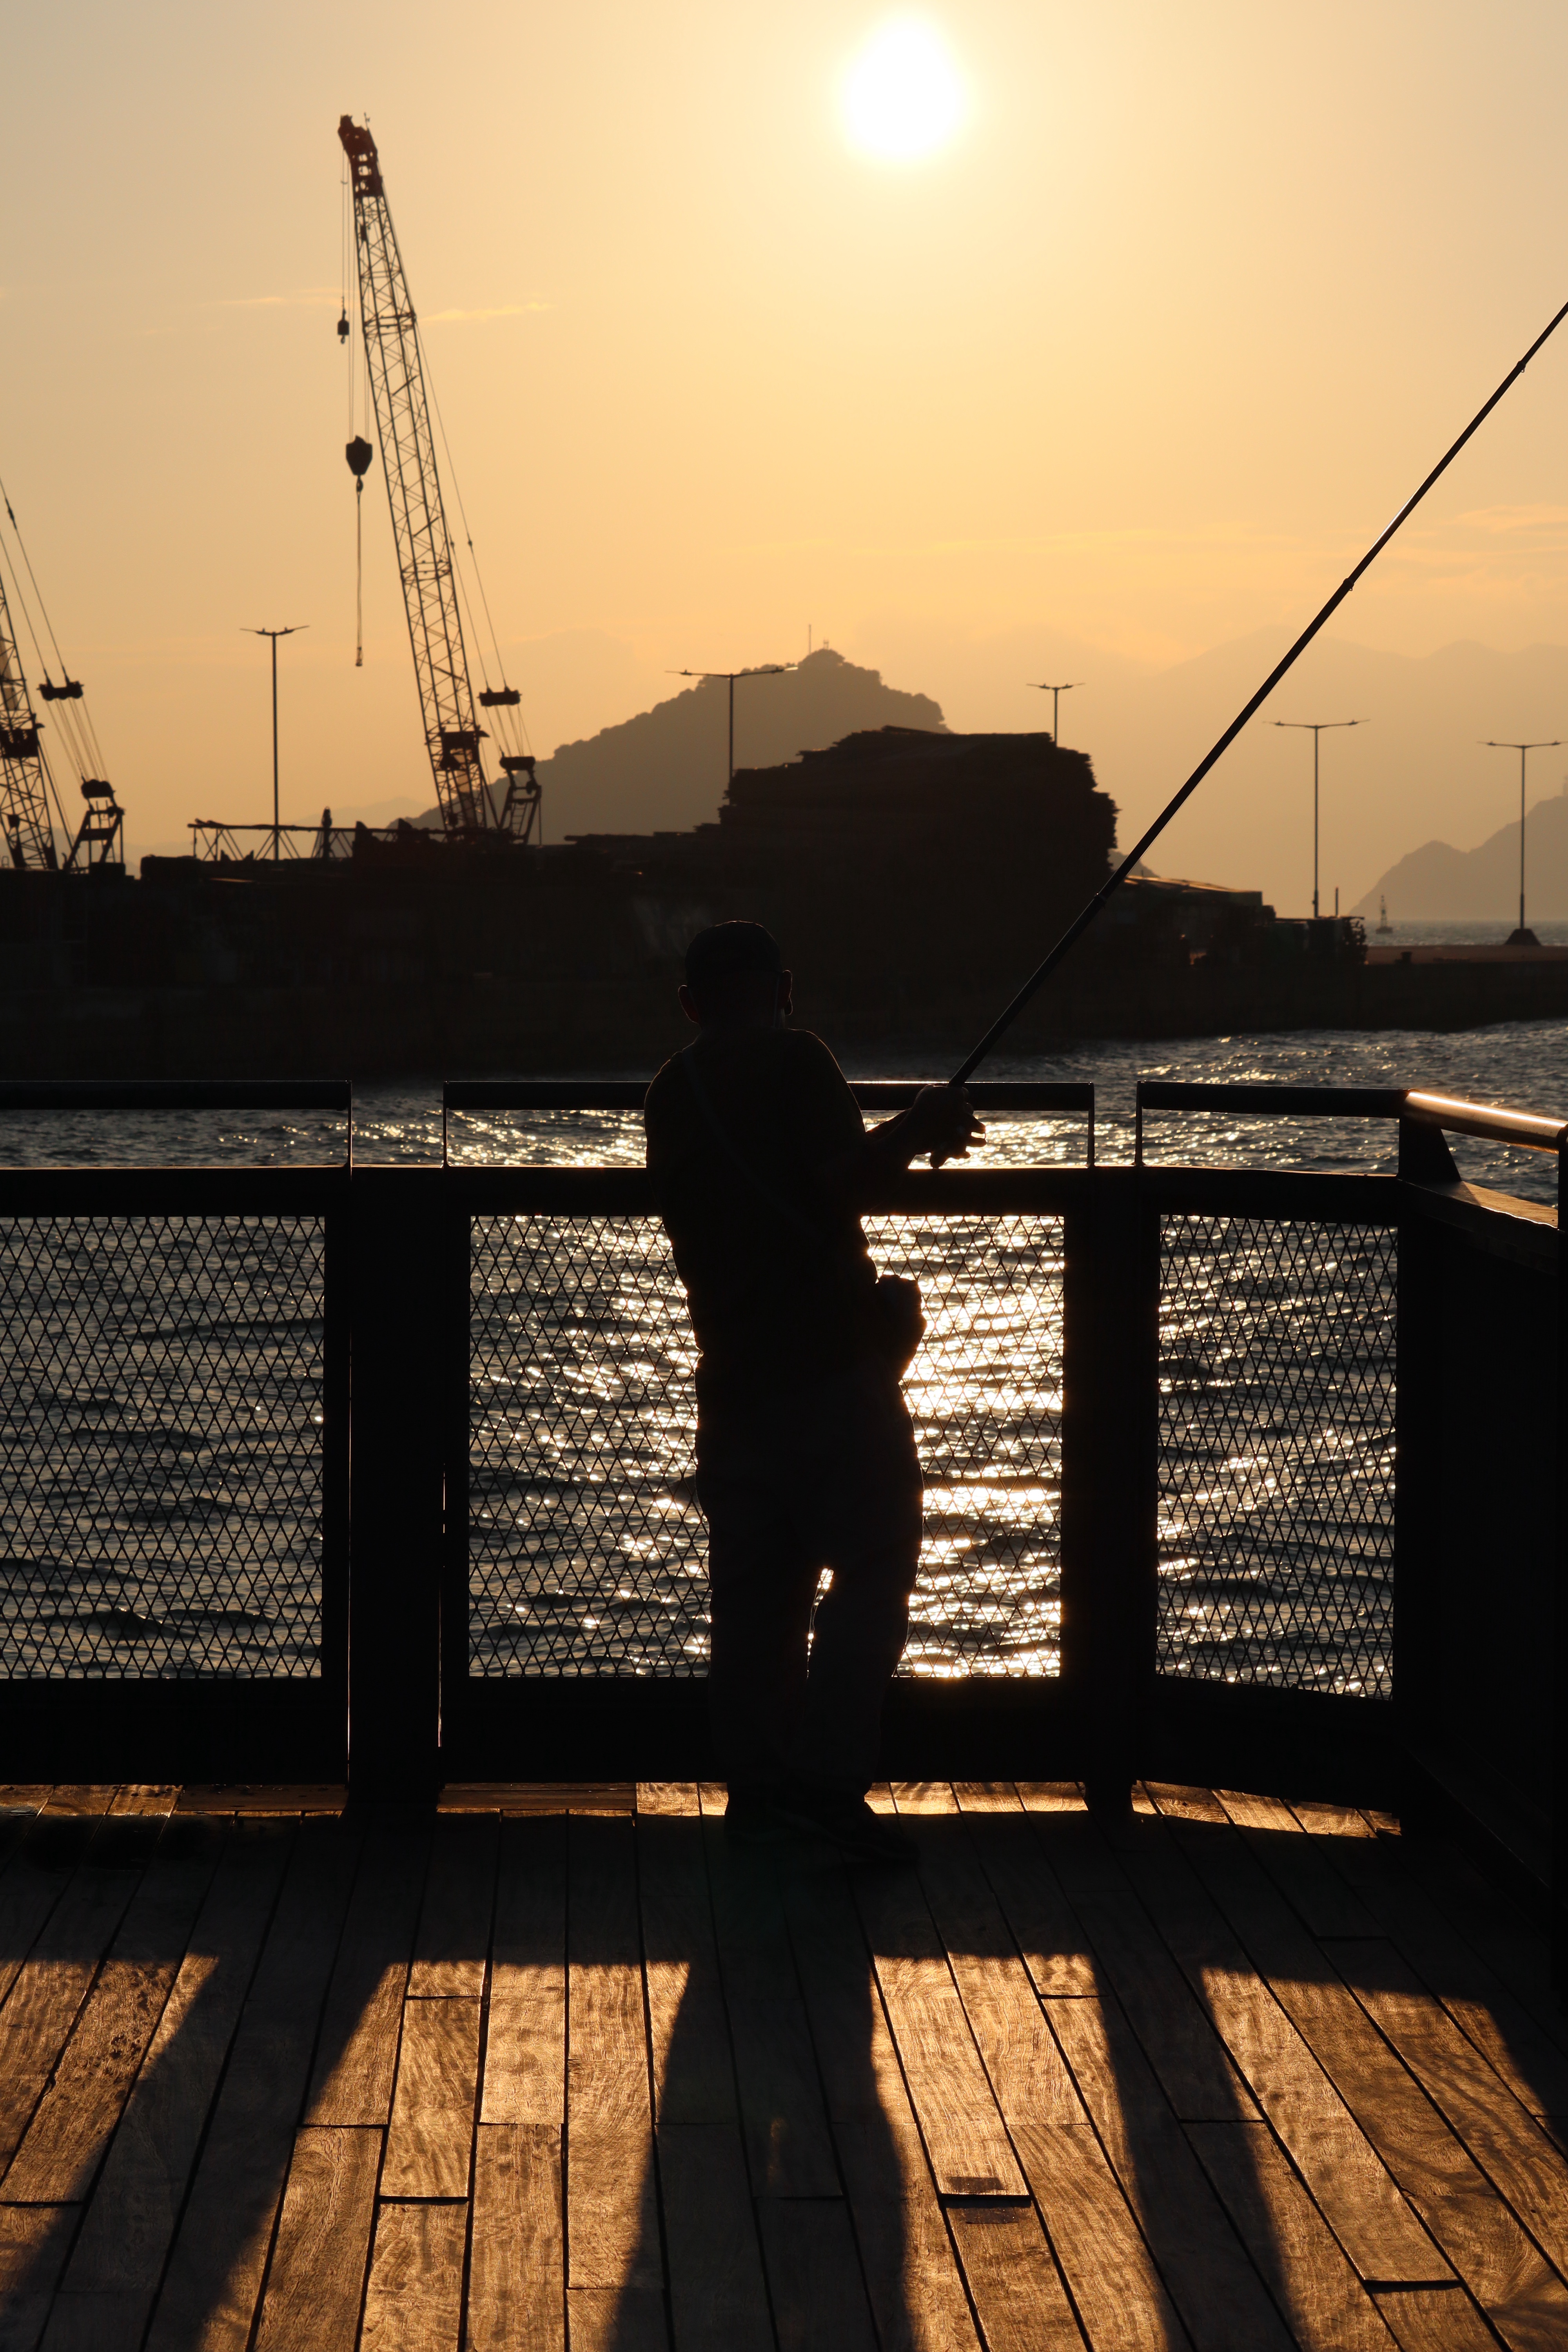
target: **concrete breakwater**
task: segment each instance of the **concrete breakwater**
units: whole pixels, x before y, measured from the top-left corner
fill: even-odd
[[[0,992],[0,1076],[11,1077],[264,1076],[383,1077],[425,1070],[456,1076],[558,1071],[634,1073],[650,1070],[689,1036],[674,998],[679,967],[671,956],[609,978],[546,980],[480,975],[421,982],[279,987],[244,984],[30,987]],[[1076,973],[1068,965],[1019,1023],[1011,1049],[1036,1052],[1096,1039],[1199,1037],[1305,1029],[1447,1031],[1568,1015],[1568,955],[1546,950],[1521,960],[1335,964],[1272,971],[1197,964],[1155,971],[1087,957]],[[929,968],[851,989],[816,986],[805,971],[797,991],[796,1018],[847,1057],[864,1052],[957,1055],[994,1017],[1001,992]]]

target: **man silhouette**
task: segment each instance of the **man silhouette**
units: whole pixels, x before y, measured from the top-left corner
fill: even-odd
[[[905,1853],[903,1833],[869,1810],[883,1700],[905,1639],[921,1536],[921,1477],[899,1377],[920,1336],[912,1286],[879,1280],[860,1223],[860,1209],[918,1154],[960,1158],[983,1132],[962,1088],[925,1087],[911,1108],[868,1133],[836,1060],[819,1038],[788,1027],[793,980],[770,933],[756,923],[730,921],[703,931],[688,947],[680,1003],[700,1034],[655,1077],[645,1104],[647,1158],[699,1341],[697,1493],[709,1526],[711,1636],[710,1708],[732,1835],[762,1839],[805,1827],[858,1852],[889,1860]],[[816,1603],[823,1569],[832,1586]]]

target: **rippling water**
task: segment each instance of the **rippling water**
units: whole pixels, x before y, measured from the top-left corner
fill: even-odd
[[[320,1297],[316,1229],[237,1222],[200,1254],[81,1223],[59,1257],[19,1223],[6,1235],[8,1366],[0,1561],[8,1671],[38,1674],[308,1673],[319,1626]],[[1305,1264],[1261,1230],[1170,1244],[1163,1317],[1162,1658],[1166,1671],[1374,1692],[1386,1687],[1392,1432],[1392,1255],[1365,1233]],[[690,1492],[689,1332],[658,1228],[498,1218],[481,1226],[474,1262],[472,1666],[476,1673],[690,1673],[705,1657],[701,1525]],[[931,1328],[908,1383],[928,1478],[928,1535],[906,1670],[927,1675],[1054,1673],[1059,1639],[1060,1230],[1055,1220],[973,1219],[878,1226],[879,1261],[921,1276]],[[1090,1046],[1048,1057],[998,1057],[986,1075],[1094,1082],[1100,1160],[1130,1160],[1137,1076],[1426,1087],[1553,1115],[1568,1112],[1568,1022],[1445,1034],[1321,1033]],[[343,1129],[328,1118],[172,1114],[0,1116],[0,1159],[12,1165],[281,1165],[342,1157]],[[1392,1171],[1395,1145],[1390,1122],[1162,1117],[1146,1130],[1146,1157],[1170,1162]],[[552,1113],[455,1119],[451,1150],[458,1163],[631,1164],[642,1159],[636,1115]],[[409,1165],[440,1158],[439,1087],[416,1081],[359,1090],[355,1158]],[[996,1117],[976,1165],[1081,1162],[1081,1121]],[[1470,1178],[1538,1200],[1555,1198],[1553,1160],[1454,1139],[1455,1157]],[[941,1075],[916,1054],[852,1076]]]

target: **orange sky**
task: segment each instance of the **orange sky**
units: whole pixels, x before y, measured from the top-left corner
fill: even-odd
[[[339,343],[339,113],[370,114],[505,655],[541,752],[657,699],[668,667],[790,658],[814,629],[973,727],[1041,724],[1025,677],[1176,663],[1258,631],[1291,635],[1563,297],[1560,124],[1568,16],[1543,5],[1169,5],[985,0],[924,11],[963,70],[968,121],[936,158],[889,166],[847,146],[835,99],[838,78],[888,11],[834,4],[518,6],[140,5],[62,0],[14,14],[8,34],[0,465],[127,808],[133,856],[199,814],[262,818],[270,787],[264,649],[242,625],[309,622],[283,654],[285,816],[429,793],[378,467],[366,498],[366,668],[353,668],[353,509]],[[1337,625],[1342,637],[1414,656],[1469,637],[1505,651],[1568,640],[1568,329]],[[1482,751],[1430,822],[1430,745],[1387,727],[1365,782],[1380,842],[1480,838],[1501,820]],[[1237,871],[1283,898],[1300,809],[1257,810]],[[1121,766],[1104,712],[1101,776],[1134,818],[1180,779],[1153,751]],[[1072,740],[1097,750],[1088,691]],[[1486,732],[1539,726],[1500,709]],[[1225,847],[1193,833],[1213,872]]]

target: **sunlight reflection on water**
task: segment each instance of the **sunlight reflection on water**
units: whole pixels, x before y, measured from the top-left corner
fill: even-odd
[[[475,1673],[662,1674],[700,1672],[706,1654],[701,1522],[690,1494],[690,1331],[662,1236],[652,1220],[604,1220],[571,1237],[563,1219],[488,1219],[475,1257],[472,1639]],[[1163,1669],[1368,1692],[1387,1686],[1393,1261],[1361,1243],[1282,1271],[1272,1241],[1213,1234],[1165,1299],[1162,1420]],[[203,1430],[205,1377],[150,1405],[107,1332],[88,1371],[125,1424],[195,1429],[189,1457],[140,1469],[141,1437],[113,1475],[121,1509],[157,1517],[156,1548],[117,1528],[112,1576],[81,1582],[106,1458],[68,1365],[40,1368],[37,1407],[9,1423],[10,1493],[30,1499],[5,1533],[11,1656],[47,1610],[54,1672],[211,1672],[215,1642],[244,1674],[308,1671],[319,1604],[319,1559],[302,1489],[316,1479],[320,1387],[258,1371],[263,1389],[291,1400],[258,1471],[236,1423]],[[905,1671],[926,1676],[1049,1675],[1058,1669],[1062,1293],[1059,1220],[870,1220],[879,1263],[920,1276],[931,1328],[906,1383],[927,1476],[927,1537]],[[999,1057],[987,1075],[1094,1082],[1100,1162],[1130,1160],[1137,1076],[1333,1085],[1413,1085],[1552,1115],[1568,1104],[1568,1023],[1540,1023],[1439,1035],[1314,1034],[1087,1047],[1048,1057]],[[0,1117],[0,1159],[11,1165],[284,1165],[342,1158],[342,1122],[301,1116],[53,1114]],[[1391,1122],[1162,1117],[1145,1131],[1152,1160],[1392,1172],[1396,1141]],[[453,1118],[456,1164],[637,1165],[643,1155],[637,1114],[546,1112]],[[414,1081],[358,1090],[355,1158],[421,1165],[440,1158],[439,1087]],[[1082,1164],[1080,1120],[995,1116],[977,1166]],[[1555,1199],[1554,1160],[1454,1138],[1455,1157],[1469,1178],[1542,1202]],[[181,1310],[152,1256],[136,1309],[142,1362],[154,1325]],[[247,1495],[262,1474],[291,1493],[288,1559]],[[74,1497],[68,1538],[52,1542],[39,1495]],[[232,1593],[232,1562],[265,1556],[266,1576]],[[238,1323],[219,1337],[236,1380],[247,1342]],[[888,1058],[876,1075],[925,1075],[930,1060]],[[1292,1426],[1281,1423],[1281,1383],[1291,1366]]]

